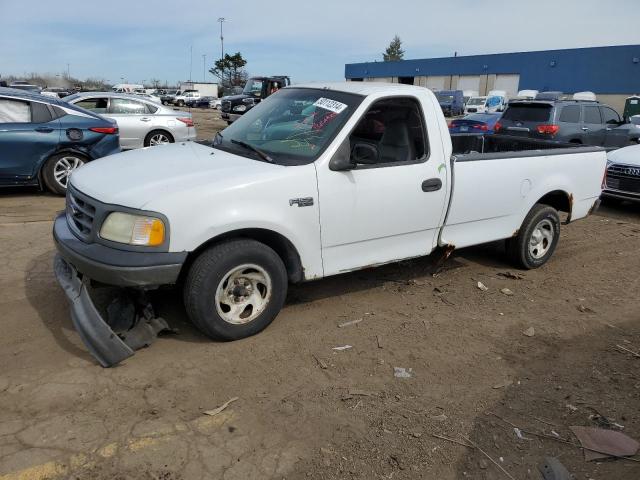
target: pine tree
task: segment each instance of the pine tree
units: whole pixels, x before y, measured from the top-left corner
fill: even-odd
[[[402,42],[398,35],[395,35],[389,46],[383,54],[383,61],[396,61],[403,60],[405,51],[401,48],[402,46]]]

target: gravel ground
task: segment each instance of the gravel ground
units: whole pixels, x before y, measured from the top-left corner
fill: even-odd
[[[158,310],[181,333],[163,337],[116,368],[102,370],[85,350],[72,326],[65,297],[52,275],[52,219],[64,200],[32,190],[10,190],[0,196],[0,300],[3,330],[0,348],[0,480],[71,478],[84,479],[301,479],[488,479],[509,478],[477,450],[437,438],[433,434],[477,445],[516,479],[540,478],[536,467],[546,455],[558,457],[580,479],[640,479],[640,464],[622,460],[586,463],[579,448],[525,432],[525,441],[515,435],[513,425],[530,432],[552,435],[552,430],[573,442],[570,425],[596,426],[594,414],[624,425],[624,433],[640,440],[640,361],[615,346],[640,351],[640,206],[604,207],[591,218],[564,227],[559,247],[552,261],[538,271],[518,272],[505,262],[501,243],[458,251],[439,269],[431,257],[348,274],[292,287],[284,311],[268,329],[253,338],[227,343],[209,341],[188,322],[177,289],[157,293],[153,300]],[[194,114],[201,140],[210,139],[222,125],[215,111]],[[202,414],[235,397],[239,397],[216,417]],[[407,369],[409,378],[394,377],[395,367]],[[352,345],[340,352],[333,347]]]

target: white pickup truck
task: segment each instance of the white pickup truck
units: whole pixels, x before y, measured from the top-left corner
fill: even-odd
[[[142,293],[166,285],[179,285],[183,290],[186,309],[193,323],[210,337],[231,340],[253,335],[270,325],[283,306],[289,282],[302,282],[428,254],[439,248],[447,251],[506,238],[510,258],[522,268],[538,268],[552,256],[560,237],[560,212],[567,212],[567,223],[587,216],[598,204],[606,162],[605,150],[597,147],[576,148],[515,138],[465,136],[452,138],[433,92],[418,86],[353,83],[290,86],[269,97],[215,137],[211,147],[191,142],[129,152],[94,161],[73,173],[68,190],[66,211],[55,220],[53,235],[58,249],[55,265],[56,276],[71,300],[73,323],[86,345],[104,367],[117,363],[148,343],[168,324],[155,316]],[[105,311],[95,305],[90,292],[104,284],[123,288]],[[515,152],[530,143],[532,150]]]

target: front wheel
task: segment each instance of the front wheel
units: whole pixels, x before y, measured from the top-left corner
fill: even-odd
[[[252,239],[236,239],[215,245],[206,250],[195,260],[188,273],[184,288],[184,300],[187,313],[194,324],[204,333],[213,338],[225,340],[236,340],[256,334],[268,326],[275,318],[284,304],[288,285],[286,269],[280,257],[269,247]]]
[[[47,188],[53,193],[60,195],[65,195],[67,188],[69,179],[73,171],[82,166],[87,161],[85,157],[75,153],[65,153],[51,156],[45,164],[42,171],[42,177]]]
[[[536,204],[525,218],[517,236],[506,241],[507,252],[511,260],[518,266],[525,269],[535,269],[545,264],[553,254],[558,244],[560,233],[560,219],[557,211],[553,207],[541,204]]]

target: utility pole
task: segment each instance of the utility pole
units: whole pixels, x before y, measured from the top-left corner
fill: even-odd
[[[67,63],[67,79],[71,78],[70,77],[70,65],[71,64]]]
[[[191,45],[190,48],[190,65],[189,80],[190,82],[192,81],[192,77],[193,59],[193,45]]]
[[[202,55],[203,59],[203,82],[207,81],[206,80],[206,72],[205,74],[206,68],[206,54],[204,54]]]

